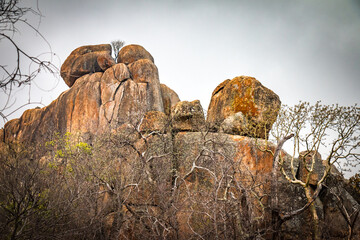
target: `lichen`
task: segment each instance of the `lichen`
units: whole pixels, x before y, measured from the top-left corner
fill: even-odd
[[[252,116],[256,117],[259,113],[255,103],[254,100],[254,90],[253,83],[252,79],[248,78],[239,77],[234,79],[238,85],[242,86],[239,91],[238,91],[234,97],[232,104],[232,109],[235,113],[237,112],[241,112],[246,116]],[[240,90],[243,89],[242,91]]]

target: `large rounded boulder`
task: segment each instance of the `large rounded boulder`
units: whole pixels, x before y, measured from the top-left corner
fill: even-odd
[[[124,47],[119,51],[117,61],[119,63],[123,63],[127,65],[131,63],[135,62],[141,59],[147,59],[154,63],[154,60],[151,54],[143,47],[139,45],[133,44],[132,45],[128,45]]]
[[[212,129],[217,131],[219,130],[230,134],[247,136],[266,139],[268,138],[268,134],[273,124],[276,120],[278,112],[281,106],[281,102],[277,94],[262,85],[259,81],[252,77],[240,76],[230,80],[226,80],[217,86],[213,92],[207,115],[207,120],[212,128]]]
[[[100,45],[93,45],[83,46],[76,49],[69,55],[61,67],[61,76],[69,87],[71,87],[77,79],[84,75],[91,73],[100,72],[104,72],[108,68],[114,65],[115,63],[114,59],[111,56],[111,44],[102,44]]]

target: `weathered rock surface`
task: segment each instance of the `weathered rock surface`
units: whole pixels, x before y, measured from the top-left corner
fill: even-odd
[[[95,72],[104,71],[108,68],[115,64],[115,62],[111,56],[111,48],[110,44],[103,44],[101,45],[95,45],[83,46],[76,49],[70,54],[61,67],[61,76],[69,87],[71,87],[77,79],[86,74]]]
[[[9,143],[17,141],[30,142],[37,142],[42,143],[50,139],[56,131],[62,134],[68,132],[97,133],[98,125],[100,102],[100,81],[103,73],[99,72],[91,75],[85,75],[77,80],[72,88],[64,92],[48,106],[40,109],[32,109],[25,111],[23,115],[18,119],[12,120],[5,124],[4,128],[5,136],[5,142]]]
[[[123,63],[127,65],[131,63],[135,62],[141,59],[147,59],[154,63],[154,60],[151,54],[144,48],[142,46],[133,44],[134,45],[128,45],[122,48],[119,52],[117,60],[117,63]]]
[[[114,65],[115,63],[114,59],[109,55],[112,53],[108,54],[107,52],[105,52],[101,54],[100,53],[97,59],[97,62],[101,70],[104,71]]]
[[[203,111],[199,100],[196,100],[191,102],[185,101],[178,102],[172,109],[171,114],[172,123],[172,127],[174,131],[200,131],[205,128],[205,120]]]
[[[161,132],[165,132],[169,127],[169,121],[168,117],[165,113],[157,111],[148,111],[144,116],[140,123],[139,127],[139,131],[141,132],[150,133],[154,131]]]
[[[149,82],[137,82],[132,79],[130,71],[125,64],[119,63],[105,71],[104,76],[101,81],[101,102],[102,104],[100,108],[100,130],[103,132],[116,127],[124,123],[130,123],[136,125],[139,123],[145,113],[149,111],[163,111],[160,89],[160,85],[157,73],[152,74],[152,78],[148,77]]]
[[[142,86],[143,90],[146,91],[146,103],[148,107],[147,111],[164,111],[164,106],[162,100],[161,90],[159,78],[158,74],[158,70],[154,63],[147,59],[140,59],[128,65],[129,70],[131,74],[133,80],[140,86]]]
[[[113,66],[106,71],[104,73],[101,83],[101,102],[102,104],[106,104],[107,102],[114,101],[114,99],[115,95],[118,90],[119,84],[121,84],[125,81],[129,79],[130,79],[130,73],[126,65],[121,63]]]
[[[241,76],[230,80],[226,80],[223,82],[213,91],[211,100],[207,114],[207,120],[214,129],[219,129],[227,133],[232,134],[248,136],[266,139],[273,123],[275,122],[281,103],[279,97],[272,91],[262,85],[259,81],[251,77]]]

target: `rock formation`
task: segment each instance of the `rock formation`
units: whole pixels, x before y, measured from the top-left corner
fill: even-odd
[[[141,239],[144,232],[136,229],[154,230],[166,239],[183,239],[198,238],[213,239],[216,233],[223,239],[246,239],[255,239],[258,235],[270,239],[272,235],[271,214],[268,205],[271,194],[270,180],[273,167],[273,157],[270,152],[276,147],[267,142],[268,134],[276,118],[281,104],[278,96],[254,78],[243,76],[222,82],[213,92],[206,119],[199,101],[181,101],[176,93],[164,84],[160,84],[158,70],[150,53],[138,45],[129,45],[121,49],[116,63],[111,57],[111,45],[96,45],[76,48],[66,60],[61,68],[61,75],[70,89],[64,92],[47,107],[26,110],[20,118],[9,121],[0,132],[0,152],[13,142],[43,143],[52,139],[55,133],[64,134],[68,132],[85,136],[88,143],[95,143],[97,139],[104,136],[111,139],[111,144],[101,149],[98,161],[108,158],[117,160],[110,168],[115,170],[121,180],[121,195],[127,196],[123,203],[109,204],[116,194],[101,194],[102,204],[112,206],[122,204],[116,211],[109,207],[103,226],[109,239],[114,230],[121,236],[131,239]],[[341,184],[345,186],[344,179],[333,169],[319,198],[317,204],[324,238],[341,239],[347,236],[347,223],[337,205],[333,191],[344,197],[344,208],[359,207],[359,199],[354,198]],[[307,203],[304,190],[297,185],[290,184],[283,178],[279,178],[280,199],[279,206],[284,213],[299,209]],[[280,225],[283,239],[311,239],[311,221],[307,210]],[[300,178],[306,175],[307,158],[316,157],[316,165],[309,184],[315,185],[323,169],[320,155],[305,152],[293,163]],[[354,227],[353,237],[359,237],[360,226],[358,222]],[[130,217],[120,224],[116,225],[118,215]],[[113,191],[115,187],[101,183]],[[290,156],[281,152],[285,160]],[[155,239],[160,235],[150,235]],[[151,219],[156,223],[148,224]],[[137,182],[140,176],[146,176]]]

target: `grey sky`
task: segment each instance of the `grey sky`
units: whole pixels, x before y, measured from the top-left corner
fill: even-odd
[[[39,6],[43,16],[39,30],[44,35],[59,58],[55,63],[62,63],[73,49],[83,45],[108,43],[116,39],[124,40],[128,44],[141,44],[153,55],[160,74],[160,81],[176,91],[182,100],[200,100],[203,107],[207,109],[213,89],[223,80],[241,75],[255,76],[265,86],[271,89],[280,96],[282,103],[293,105],[300,100],[313,102],[320,100],[327,104],[338,103],[342,105],[350,105],[360,102],[359,90],[360,86],[360,0],[279,0],[219,1],[163,0],[144,1],[134,0],[112,1],[72,1],[39,0]],[[68,87],[60,80],[55,89],[50,92],[41,91],[33,84],[30,97],[36,101],[41,99],[47,105]],[[36,54],[48,50],[42,40],[30,33],[24,32],[19,36],[22,47]],[[55,83],[54,77],[46,75],[36,80],[37,85],[49,90]],[[11,50],[0,42],[1,62],[11,60]],[[27,88],[16,94],[18,104],[26,100]],[[12,117],[21,115],[21,111]],[[2,102],[5,96],[0,96]]]

